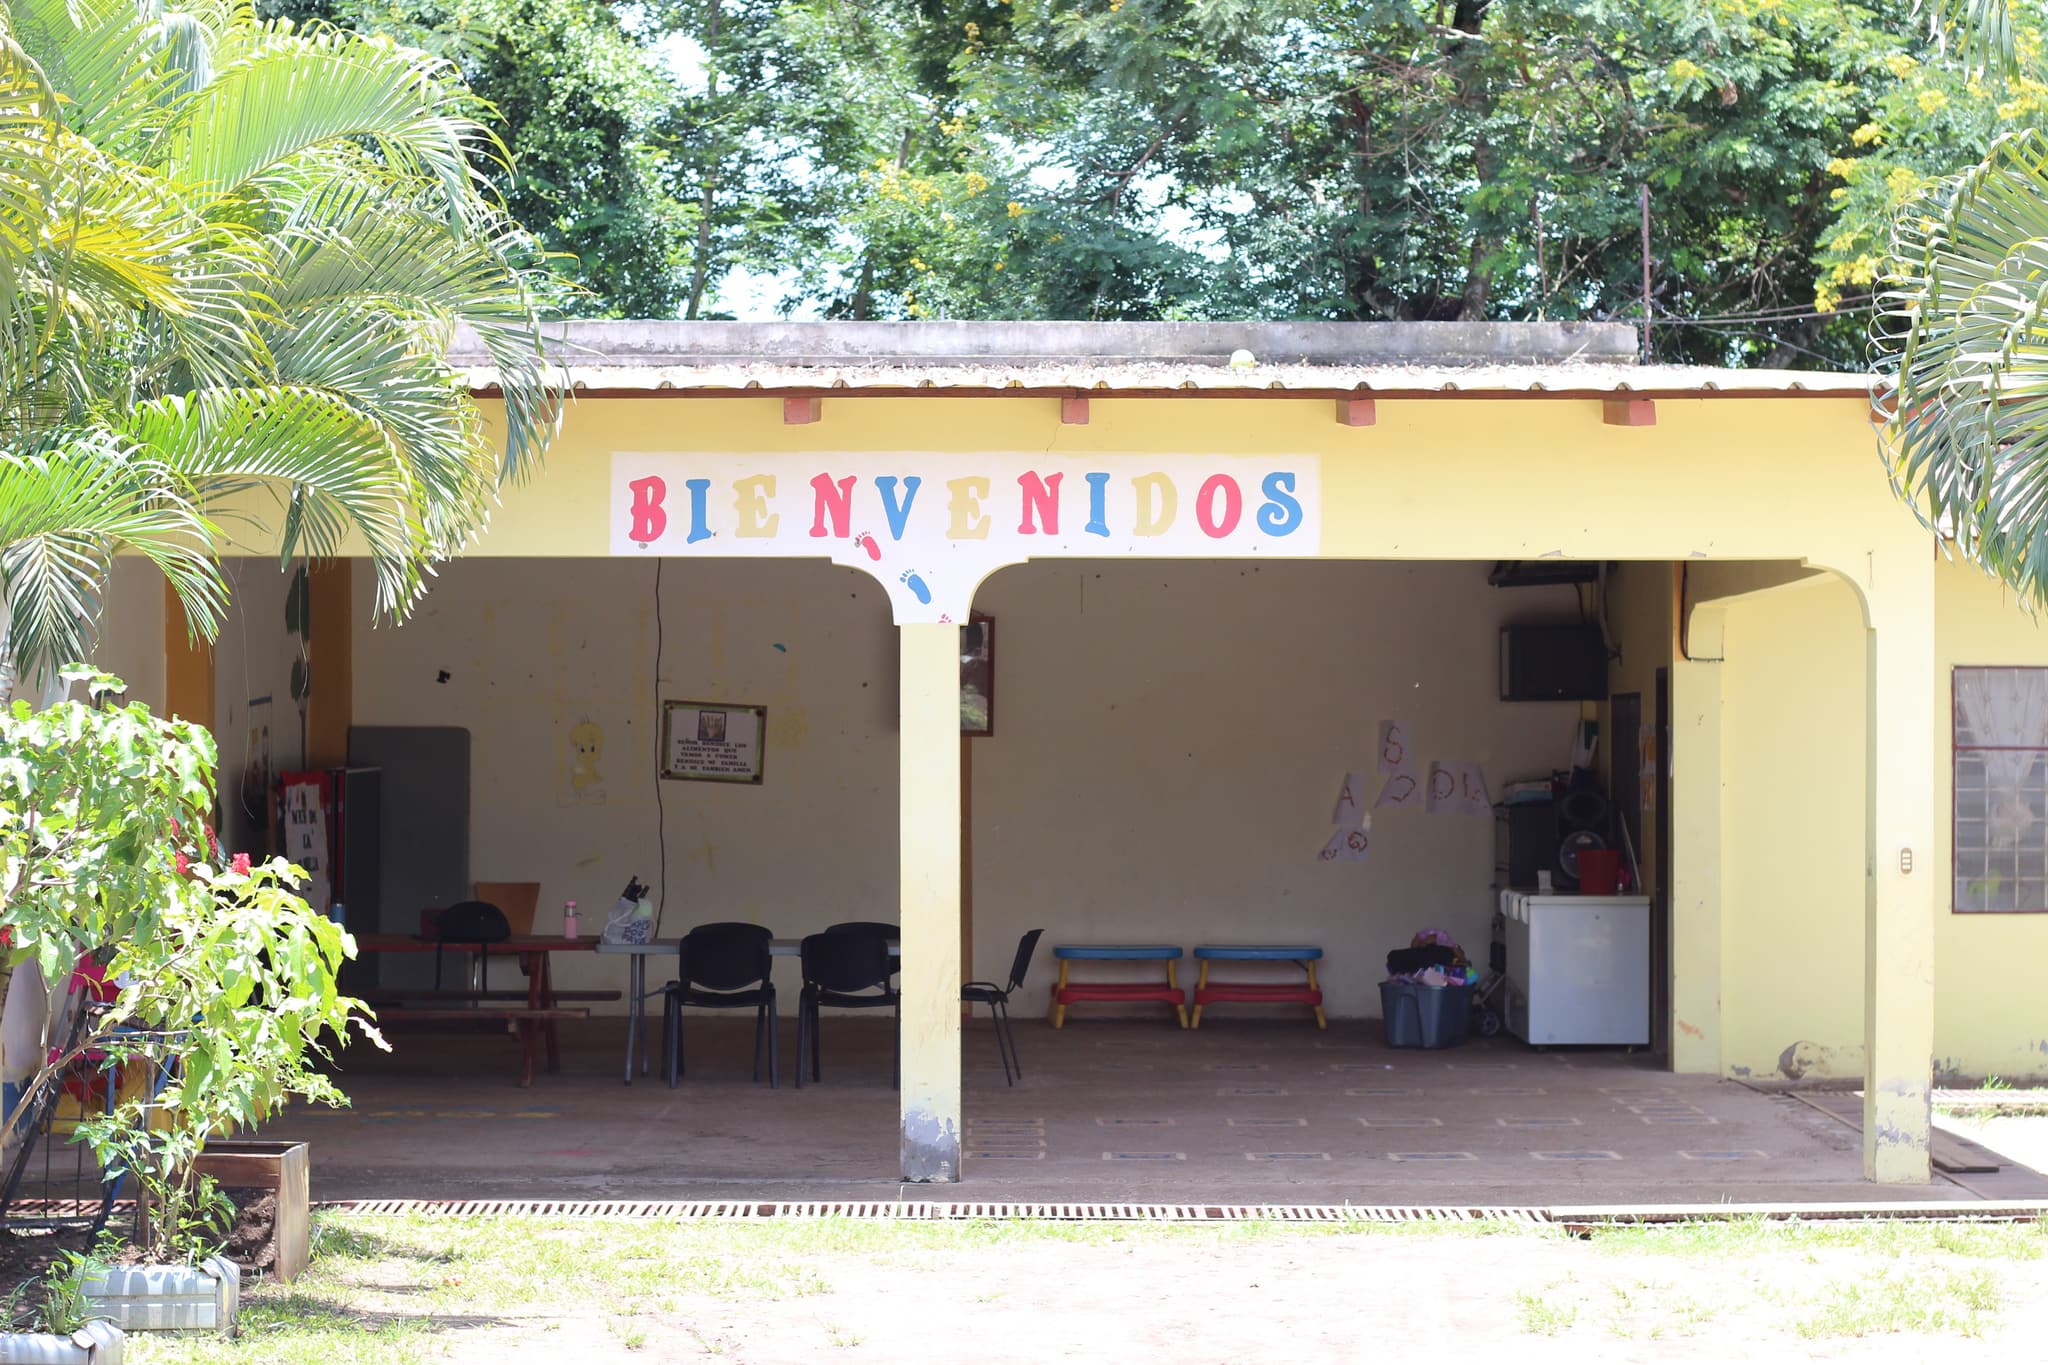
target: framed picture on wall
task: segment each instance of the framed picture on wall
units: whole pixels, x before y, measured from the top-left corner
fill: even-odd
[[[661,777],[665,779],[762,784],[765,743],[765,707],[711,702],[667,701],[663,703]]]
[[[973,612],[968,624],[960,628],[961,651],[960,698],[961,729],[962,735],[985,736],[993,734],[993,621],[988,615]]]

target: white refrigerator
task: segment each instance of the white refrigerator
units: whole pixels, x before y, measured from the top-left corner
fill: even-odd
[[[1582,896],[1503,890],[1498,894],[1505,928],[1505,1024],[1510,1033],[1533,1045],[1649,1045],[1649,898],[1640,896]]]

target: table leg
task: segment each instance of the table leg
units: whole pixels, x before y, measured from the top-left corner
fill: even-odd
[[[1308,985],[1311,990],[1319,993],[1316,964],[1313,960],[1303,963],[1306,968]],[[1319,1003],[1313,1007],[1314,1013],[1319,1029],[1327,1030],[1327,1020],[1323,1006]]]
[[[1177,977],[1177,962],[1172,959],[1166,959],[1167,982],[1171,990],[1180,993]],[[1183,1029],[1189,1029],[1189,1019],[1183,995],[1175,1004],[1179,1027]]]
[[[1061,958],[1058,979],[1053,992],[1050,1010],[1050,1023],[1052,1028],[1059,1029],[1063,1027],[1065,1008],[1062,997],[1069,980],[1070,961]]]
[[[1199,963],[1196,987],[1197,1000],[1187,1027],[1198,1030],[1203,1008],[1199,998],[1200,994],[1206,987],[1208,983],[1209,962],[1205,959]],[[1169,964],[1169,979],[1171,979],[1172,964]]]
[[[640,971],[643,961],[642,955],[636,953],[629,956],[629,981],[627,1023],[628,1029],[625,1062],[624,1083],[630,1086],[633,1082],[636,1044],[641,1020],[641,1008]]]
[[[521,954],[522,965],[528,973],[529,987],[528,1008],[552,1008],[556,1004],[552,988],[550,965],[551,955],[543,951],[534,953]],[[544,1022],[543,1031],[546,1042],[548,1071],[559,1072],[559,1041],[557,1020],[550,1018]]]

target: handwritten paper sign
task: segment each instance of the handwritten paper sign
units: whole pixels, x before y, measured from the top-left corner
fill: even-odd
[[[761,784],[765,741],[765,707],[708,702],[669,701],[664,703],[661,778],[668,779]]]
[[[1332,835],[1317,857],[1322,862],[1339,861],[1363,862],[1368,860],[1370,843],[1369,830],[1361,829],[1341,829]]]
[[[1348,772],[1345,777],[1333,810],[1332,823],[1341,827],[1356,828],[1365,822],[1365,808],[1363,804],[1364,774],[1359,772]]]
[[[1319,461],[1313,456],[1169,456],[1126,454],[977,453],[971,456],[909,453],[749,454],[615,452],[611,469],[610,552],[616,556],[732,557],[821,557],[867,572],[887,589],[899,624],[965,622],[976,585],[995,569],[1038,557],[1137,558],[1315,557],[1321,548]]]

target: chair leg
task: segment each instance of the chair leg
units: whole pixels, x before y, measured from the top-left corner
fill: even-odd
[[[805,1085],[808,1054],[810,1045],[809,1028],[808,1001],[800,998],[797,1025],[797,1046],[795,1072],[795,1086],[800,1089]]]
[[[998,1050],[999,1058],[1005,1074],[1006,1085],[1014,1085],[1011,1073],[1010,1061],[997,1016],[995,1000],[987,1001],[990,1010],[992,1031]]]
[[[768,1048],[769,1082],[771,1090],[778,1088],[779,1059],[778,1054],[778,1021],[775,998],[771,992],[766,1005],[766,1028]]]
[[[1022,1074],[1021,1061],[1015,1041],[1013,1028],[1007,1012],[1007,997],[1001,1001],[1001,1027],[1009,1049],[1012,1068],[1017,1078],[1021,1079]]]
[[[821,1010],[815,998],[809,1005],[811,1024],[811,1072],[813,1082],[821,1082]]]
[[[664,1061],[669,1089],[677,1088],[679,1075],[682,1071],[682,1041],[679,1005],[674,999],[665,1000],[663,1020],[664,1036]]]
[[[761,1077],[761,1071],[764,1036],[765,1012],[762,1006],[756,1006],[756,1029],[754,1043],[752,1081],[759,1084]]]

